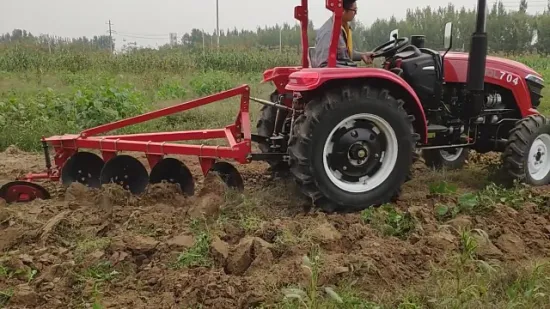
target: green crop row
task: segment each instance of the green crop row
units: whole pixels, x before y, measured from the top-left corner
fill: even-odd
[[[0,47],[0,150],[12,144],[26,150],[39,149],[41,136],[79,132],[84,129],[176,103],[180,101],[208,95],[247,83],[252,86],[252,96],[267,98],[274,86],[260,84],[263,70],[272,66],[294,65],[300,62],[298,53],[271,51],[246,51],[224,50],[219,52],[186,51],[178,49],[155,51],[146,50],[128,54],[114,56],[107,53],[70,51],[52,53],[36,48]],[[235,99],[229,104],[223,103],[210,105],[202,109],[194,109],[177,116],[171,116],[148,125],[147,129],[155,131],[222,127],[235,119],[239,101]],[[550,80],[550,59],[531,54],[514,58],[542,73],[546,80]],[[549,95],[547,87],[541,111],[549,110],[546,99]],[[130,131],[138,132],[145,127],[136,126]]]
[[[126,54],[113,55],[107,52],[95,51],[61,51],[50,54],[48,50],[32,47],[0,46],[0,70],[11,72],[17,72],[31,70],[53,71],[64,70],[74,72],[93,70],[100,70],[112,72],[119,72],[142,73],[155,70],[173,73],[182,73],[190,70],[197,71],[219,70],[231,72],[260,72],[270,67],[296,65],[300,65],[300,57],[297,51],[292,52],[264,51],[246,51],[226,50],[216,51],[186,50],[178,49],[157,51],[147,50],[141,50]]]

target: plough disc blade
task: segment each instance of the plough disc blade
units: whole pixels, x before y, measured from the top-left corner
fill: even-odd
[[[149,179],[152,184],[160,183],[164,181],[175,184],[179,184],[182,191],[185,195],[192,196],[194,195],[194,190],[195,186],[194,181],[192,174],[186,165],[182,162],[174,158],[165,158],[156,164],[153,168],[150,175]]]
[[[227,162],[216,162],[210,169],[208,173],[214,172],[218,174],[228,187],[235,189],[239,191],[244,191],[244,183],[241,175],[237,169],[231,164]]]
[[[14,181],[4,184],[0,189],[0,198],[3,198],[7,203],[28,202],[32,201],[38,198],[46,200],[51,198],[50,194],[46,189],[39,185],[35,183],[23,181]]]
[[[126,155],[119,155],[106,162],[100,174],[100,184],[105,184],[114,183],[119,185],[128,190],[134,194],[138,194],[143,193],[149,182],[149,178],[148,173],[144,165],[134,157]]]
[[[104,161],[98,155],[88,152],[78,152],[70,157],[62,168],[61,175],[63,185],[68,186],[74,182],[78,182],[93,188],[101,188],[100,177],[101,170],[104,166]]]

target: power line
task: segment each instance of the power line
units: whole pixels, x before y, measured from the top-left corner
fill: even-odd
[[[114,33],[119,34],[125,36],[132,36],[149,37],[153,38],[158,37],[166,37],[166,34],[154,34],[136,33],[123,32],[117,31],[113,31]]]
[[[151,40],[168,40],[170,39],[169,36],[159,37],[148,37],[140,36],[124,35],[120,35],[121,37],[126,38],[142,39]]]
[[[112,31],[116,34],[122,37],[132,38],[147,39],[154,40],[158,40],[169,39],[169,35],[150,36],[137,34],[128,34],[115,31]]]

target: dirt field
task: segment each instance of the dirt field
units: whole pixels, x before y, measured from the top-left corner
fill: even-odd
[[[11,206],[0,200],[0,248],[3,252],[0,270],[0,301],[8,308],[206,308],[299,307],[299,302],[285,303],[283,297],[300,297],[309,308],[376,308],[375,303],[393,308],[504,308],[513,301],[524,300],[538,308],[548,307],[548,278],[542,275],[537,288],[516,284],[523,282],[521,268],[550,254],[550,217],[547,211],[548,188],[502,190],[488,185],[486,166],[496,157],[487,155],[472,157],[466,169],[454,172],[433,172],[420,162],[415,167],[415,179],[406,184],[394,211],[384,208],[348,215],[328,215],[307,210],[307,203],[296,192],[290,181],[272,180],[263,162],[238,167],[245,181],[245,194],[230,193],[213,177],[205,187],[196,161],[184,160],[196,177],[197,195],[186,199],[170,186],[156,186],[140,197],[131,196],[117,187],[89,190],[77,184],[65,189],[55,184],[46,185],[55,196],[50,200]],[[10,148],[0,155],[0,183],[12,180],[21,173],[43,169],[43,157]],[[340,296],[332,295],[324,287],[331,287]],[[312,277],[303,263],[311,263]],[[483,292],[478,278],[486,278]],[[285,288],[300,288],[306,293]],[[403,306],[411,302],[418,306]]]

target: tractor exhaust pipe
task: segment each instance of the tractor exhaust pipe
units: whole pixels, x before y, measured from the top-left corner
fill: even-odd
[[[469,56],[467,79],[467,88],[472,95],[473,102],[475,107],[472,112],[477,115],[481,110],[484,103],[484,85],[487,51],[488,43],[486,29],[487,0],[478,0],[477,14],[475,31],[472,35]]]

